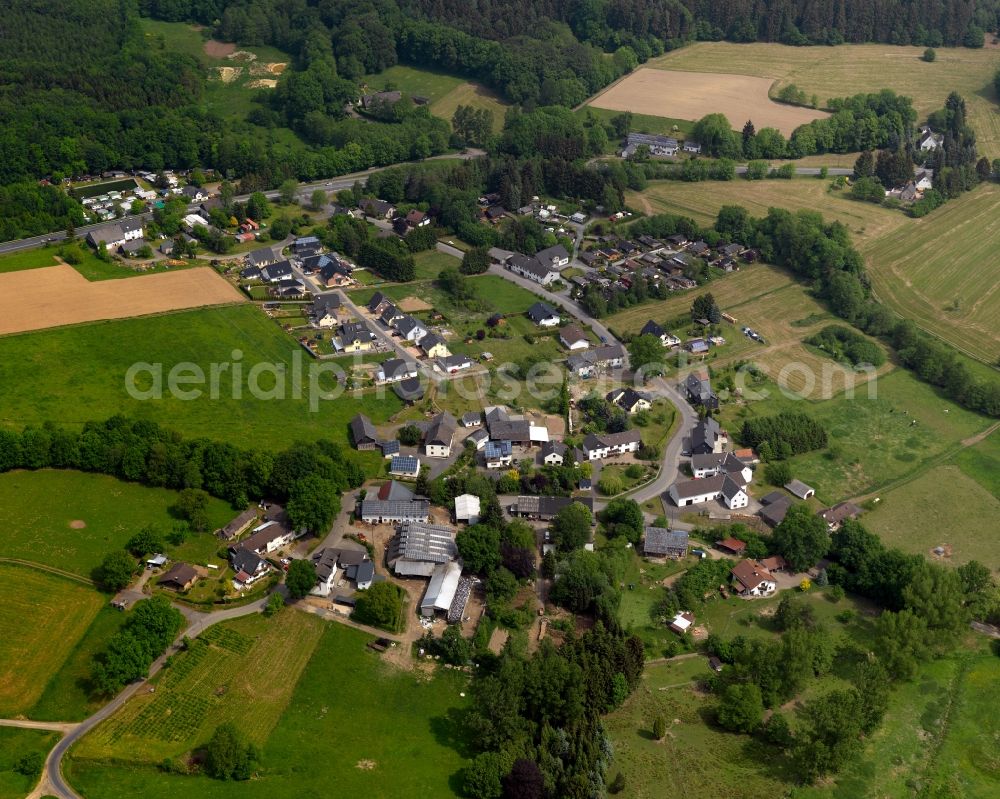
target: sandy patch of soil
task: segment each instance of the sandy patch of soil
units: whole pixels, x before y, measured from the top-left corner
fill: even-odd
[[[203,50],[206,55],[215,58],[220,58],[227,57],[236,51],[236,45],[232,43],[226,43],[211,39],[204,43]]]
[[[74,520],[69,523],[69,527],[72,529],[83,529],[87,526],[84,520]]]
[[[219,79],[224,83],[232,83],[242,72],[242,68],[238,67],[227,67],[224,66],[215,68]]]
[[[255,79],[250,81],[245,85],[249,88],[263,88],[272,89],[276,87],[277,81],[273,79]]]
[[[432,310],[433,306],[423,300],[413,296],[409,296],[399,301],[398,306],[400,310],[408,313]]]
[[[242,50],[237,50],[229,53],[226,57],[231,60],[250,62],[255,61],[257,57],[254,53]]]

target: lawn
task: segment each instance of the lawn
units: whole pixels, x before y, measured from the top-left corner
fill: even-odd
[[[899,211],[850,199],[847,190],[831,190],[829,181],[810,177],[801,177],[790,180],[771,179],[750,181],[738,177],[732,181],[685,182],[681,181],[652,181],[645,191],[625,193],[628,206],[648,213],[672,213],[691,217],[701,225],[709,226],[714,224],[719,208],[725,205],[742,205],[755,217],[764,217],[772,206],[792,211],[803,210],[817,211],[828,221],[840,221],[849,229],[857,246],[869,239],[873,240],[913,223]]]
[[[46,685],[68,658],[74,647],[84,634],[106,600],[101,594],[85,585],[29,568],[0,563],[0,584],[8,585],[7,598],[0,608],[0,717],[9,718],[26,713],[42,695]]]
[[[35,752],[45,757],[59,739],[59,733],[34,730],[10,728],[0,728],[0,799],[22,799],[31,792],[37,782],[37,778],[29,778],[15,771],[15,766],[22,757]]]
[[[875,509],[864,517],[865,526],[880,536],[888,545],[933,558],[930,550],[942,545],[951,545],[952,555],[944,560],[958,565],[974,558],[993,569],[1000,569],[1000,557],[993,538],[984,534],[983,521],[1000,519],[1000,499],[954,465],[943,464],[926,471],[914,479],[879,495],[880,500]]]
[[[975,480],[1000,500],[1000,432],[994,431],[991,435],[974,445],[963,450],[955,457],[953,462],[962,470],[963,474]]]
[[[914,220],[879,238],[861,240],[859,248],[865,257],[876,295],[890,307],[969,355],[994,365],[1000,357],[1000,261],[994,256],[1000,243],[1000,185],[986,184],[922,218]]]
[[[225,117],[242,121],[256,105],[253,99],[258,92],[268,89],[253,84],[258,80],[275,81],[284,67],[289,65],[290,57],[281,51],[268,46],[239,46],[240,53],[253,53],[254,59],[218,57],[208,54],[205,49],[206,39],[199,28],[182,22],[165,22],[142,18],[140,21],[149,46],[189,55],[199,61],[208,70],[209,78],[206,83],[203,104],[206,109]],[[279,129],[282,134],[294,135],[289,129]],[[284,66],[276,66],[269,72],[267,64]],[[238,70],[223,73],[219,70]],[[262,134],[266,136],[268,131],[261,129]]]
[[[867,740],[861,753],[828,786],[803,789],[795,795],[804,799],[882,797],[889,799],[909,799],[914,796],[959,797],[963,799],[989,799],[1000,794],[1000,771],[997,764],[997,744],[1000,728],[995,710],[1000,682],[1000,660],[991,652],[985,652],[981,639],[972,644],[969,651],[922,664],[915,680],[897,686],[891,695],[888,711],[881,727]]]
[[[664,594],[662,584],[664,579],[687,569],[698,560],[693,556],[659,563],[645,560],[633,551],[623,581],[626,587],[622,594],[622,599],[619,611],[619,619],[623,627],[642,639],[646,647],[647,657],[657,657],[663,655],[663,648],[669,640],[676,639],[676,635],[654,619],[653,610]]]
[[[459,268],[461,261],[453,256],[432,249],[418,253],[414,256],[416,281],[436,280],[441,271],[448,266]]]
[[[763,264],[743,267],[740,272],[724,276],[700,288],[675,295],[664,301],[647,303],[620,312],[605,320],[612,330],[625,334],[638,332],[649,318],[662,324],[688,315],[694,298],[701,294],[711,293],[722,310],[736,317],[736,325],[724,321],[721,325],[726,344],[712,349],[706,361],[715,370],[742,360],[751,362],[784,387],[811,399],[821,399],[842,391],[849,385],[862,386],[868,375],[846,372],[821,352],[802,344],[803,340],[831,322],[837,321],[812,295],[805,286],[784,270]],[[746,324],[763,336],[767,344],[763,345],[746,337],[741,331]],[[702,332],[685,326],[673,330],[683,339]],[[883,374],[893,368],[889,363],[879,370]]]
[[[509,105],[493,92],[482,86],[442,72],[403,65],[396,65],[364,79],[370,91],[379,91],[389,88],[413,95],[427,98],[430,102],[429,108],[432,114],[450,122],[459,104],[479,109],[486,109],[492,111],[494,133],[502,129],[505,113]]]
[[[980,151],[990,157],[1000,156],[1000,116],[995,113],[997,99],[992,89],[992,79],[1000,64],[1000,52],[995,48],[937,48],[935,62],[926,64],[922,59],[923,48],[885,45],[848,45],[833,47],[797,47],[766,43],[738,44],[719,42],[702,42],[675,50],[645,65],[664,69],[762,76],[773,79],[772,95],[782,86],[793,83],[809,95],[816,94],[822,106],[829,99],[888,88],[912,98],[921,122],[931,112],[943,106],[950,91],[957,91],[964,96],[968,107],[968,120],[976,132]]]
[[[73,471],[43,470],[35,472],[18,471],[0,474],[0,505],[4,508],[7,531],[0,544],[0,555],[39,563],[88,577],[110,551],[121,548],[143,526],[150,525],[167,532],[176,524],[168,509],[177,502],[177,492],[120,481],[110,476]],[[212,499],[207,507],[212,529],[223,526],[236,514],[226,503]],[[210,533],[195,534],[191,540],[210,539],[214,550],[218,545]],[[74,522],[86,524],[83,528],[71,527]]]
[[[121,627],[127,618],[127,614],[112,608],[105,603],[59,669],[51,678],[37,702],[26,715],[33,719],[57,721],[68,721],[83,720],[98,710],[106,703],[106,699],[92,696],[88,688],[95,655],[106,648],[108,641]]]
[[[72,426],[120,413],[165,424],[183,434],[272,450],[282,449],[295,440],[311,440],[321,436],[346,444],[348,420],[361,410],[379,424],[398,410],[401,404],[392,392],[342,395],[334,401],[318,399],[316,413],[309,408],[311,359],[272,321],[252,306],[235,306],[92,324],[0,338],[0,385],[4,385],[4,401],[0,424],[15,428],[50,421]],[[224,364],[216,400],[206,385],[197,399],[185,400],[171,394],[166,378],[175,364],[196,364],[208,377],[213,364]],[[163,399],[134,399],[126,393],[125,376],[131,366],[140,362],[163,366]],[[290,375],[283,390],[270,392],[276,385],[271,366]],[[301,362],[302,399],[295,399],[296,362]],[[243,374],[234,392],[231,364]],[[373,468],[378,458],[359,456],[365,467]],[[259,399],[252,396],[249,388],[256,383],[264,391]],[[265,371],[251,382],[255,367]],[[328,388],[327,376],[321,376],[320,387]],[[147,388],[149,378],[146,374],[138,382]]]
[[[502,130],[506,112],[510,106],[495,93],[480,84],[468,82],[464,82],[456,86],[430,105],[431,113],[450,122],[458,106],[463,105],[490,111],[493,116],[493,132],[498,133]]]
[[[468,678],[448,670],[432,678],[422,671],[403,671],[383,663],[365,645],[370,636],[337,624],[327,624],[278,724],[264,743],[259,777],[246,783],[217,783],[206,778],[169,775],[157,769],[92,761],[83,757],[89,743],[85,738],[67,769],[71,783],[88,799],[123,799],[141,795],[147,799],[171,799],[181,792],[192,799],[264,799],[275,796],[318,797],[330,795],[332,785],[337,796],[361,795],[389,799],[455,795],[456,777],[469,746],[458,725]],[[240,712],[239,726],[252,725],[254,713]],[[111,748],[115,757],[130,756],[119,742]],[[281,684],[294,685],[297,675],[282,674]],[[278,627],[288,620],[284,615],[269,623]],[[209,690],[209,701],[217,701]]]
[[[207,741],[218,724],[232,721],[256,746],[263,746],[287,707],[297,683],[322,634],[324,623],[314,616],[289,609],[269,620],[258,613],[211,627],[153,681],[157,691],[139,694],[82,740],[73,755],[83,760],[117,758],[140,764],[158,764],[166,758],[178,758]]]
[[[816,488],[818,500],[829,504],[848,498],[868,494],[921,470],[927,464],[949,456],[958,450],[961,441],[986,429],[989,423],[985,418],[963,409],[905,371],[898,369],[878,378],[872,388],[876,396],[870,396],[867,385],[858,389],[853,399],[844,394],[822,401],[797,400],[767,385],[757,389],[767,397],[742,405],[724,404],[720,418],[725,428],[737,435],[744,418],[787,411],[808,413],[827,430],[831,442],[827,449],[794,457],[790,462],[795,476]]]
[[[82,254],[80,262],[70,266],[90,281],[95,281],[133,277],[205,265],[205,262],[192,261],[183,266],[169,267],[165,265],[151,266],[141,269],[124,264],[118,260],[106,261],[99,259],[90,247],[82,243],[80,247]],[[42,247],[0,256],[0,274],[58,265],[56,248]]]

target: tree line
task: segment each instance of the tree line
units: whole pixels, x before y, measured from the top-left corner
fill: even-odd
[[[40,427],[27,427],[20,432],[0,429],[0,472],[19,469],[59,468],[101,473],[129,481],[181,491],[201,491],[229,502],[235,508],[244,508],[252,501],[266,498],[285,503],[291,524],[317,531],[327,527],[339,509],[343,491],[362,485],[365,473],[339,445],[325,440],[295,443],[278,453],[238,448],[230,444],[201,439],[188,439],[151,421],[135,420],[119,415],[100,422],[86,422],[80,431],[62,429],[49,422]]]

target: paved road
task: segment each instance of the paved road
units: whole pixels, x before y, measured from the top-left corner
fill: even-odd
[[[329,179],[299,183],[297,197],[300,202],[308,201],[313,190],[320,188],[328,192],[351,188],[355,182],[363,181],[371,175],[389,168],[417,162],[407,162],[383,167],[377,167]],[[29,238],[0,243],[0,255],[43,246],[47,243],[61,241],[67,237],[65,231],[54,231],[50,233]],[[447,154],[425,159],[429,161],[455,158],[465,160],[473,159],[486,154],[481,150],[471,149],[459,154]],[[90,231],[110,223],[102,222],[77,228],[75,232],[77,236],[84,237]],[[277,190],[264,192],[269,199],[275,199],[280,195]],[[241,195],[233,198],[238,201],[245,201],[250,195]],[[138,216],[147,220],[152,218],[151,212]],[[189,211],[197,210],[198,204],[189,205]]]
[[[126,701],[146,686],[149,679],[161,669],[169,656],[179,651],[184,638],[195,638],[214,624],[258,612],[263,608],[266,602],[266,597],[250,604],[204,614],[182,608],[186,618],[194,619],[168,650],[152,664],[147,678],[130,685],[92,716],[74,726],[56,745],[48,756],[40,785],[32,795],[43,796],[42,790],[61,799],[81,799],[64,778],[61,771],[61,762],[64,755],[77,740],[124,705]]]

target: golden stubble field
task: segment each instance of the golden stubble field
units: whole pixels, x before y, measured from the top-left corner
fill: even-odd
[[[741,129],[748,118],[753,120],[757,128],[775,127],[787,136],[798,126],[829,115],[816,110],[777,103],[771,100],[768,95],[772,80],[748,75],[674,71],[658,68],[641,68],[592,99],[589,104],[598,108],[679,119],[696,120],[710,113],[724,113],[734,129]]]
[[[980,152],[992,158],[1000,156],[1000,105],[992,86],[993,76],[1000,67],[1000,48],[990,46],[980,49],[938,48],[934,63],[922,61],[923,48],[885,45],[846,45],[834,47],[797,47],[767,43],[738,44],[719,42],[701,42],[671,52],[647,63],[647,67],[673,71],[704,73],[708,72],[765,78],[776,90],[792,82],[808,95],[816,94],[822,107],[831,98],[890,89],[910,97],[921,119],[943,106],[950,91],[957,91],[966,99],[970,123],[976,132]],[[758,129],[765,125],[755,113],[750,115]],[[659,111],[658,115],[674,116],[668,107]],[[716,107],[716,111],[728,112],[726,108]],[[740,128],[747,116],[739,121]]]
[[[132,317],[191,308],[242,302],[246,298],[208,266],[179,271],[140,276],[124,280],[89,282],[68,264],[0,274],[0,335],[23,332],[79,323]]]

